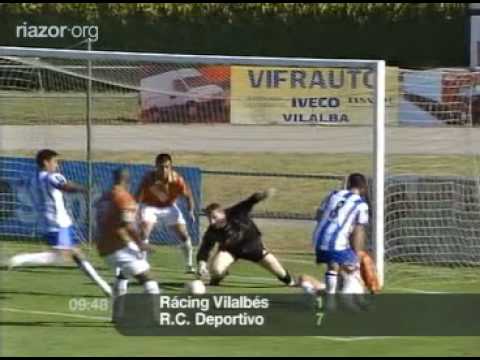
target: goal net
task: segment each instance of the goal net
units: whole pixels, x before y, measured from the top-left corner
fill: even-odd
[[[136,190],[143,173],[152,168],[155,155],[161,152],[171,152],[175,167],[186,179],[195,196],[197,221],[187,224],[194,243],[198,245],[207,224],[200,209],[212,201],[229,206],[257,191],[273,187],[278,190],[276,197],[255,207],[254,215],[267,246],[294,274],[307,273],[322,277],[324,272],[315,266],[311,243],[315,212],[320,202],[329,191],[343,187],[348,173],[362,172],[371,179],[371,223],[368,248],[375,254],[380,274],[391,291],[415,289],[457,291],[471,291],[478,285],[479,245],[479,173],[475,102],[476,78],[474,74],[446,70],[418,71],[390,68],[384,73],[380,62],[362,61],[173,55],[0,48],[0,118],[2,124],[0,174],[0,236],[11,244],[30,247],[39,242],[38,215],[34,207],[28,181],[35,169],[32,157],[38,149],[48,147],[58,150],[63,156],[62,170],[70,179],[90,186],[90,199],[79,196],[66,197],[80,237],[87,243],[92,242],[94,202],[111,184],[111,171],[120,165],[129,167],[133,175],[132,191]],[[158,227],[151,238],[158,245],[177,244],[176,236],[165,227]],[[180,256],[170,254],[169,247],[162,247],[169,266],[181,268]],[[243,271],[258,271],[245,263]],[[186,203],[180,202],[181,211],[186,211]]]
[[[458,69],[434,69],[422,71],[401,70],[400,78],[399,126],[388,126],[386,133],[385,202],[385,255],[387,283],[393,287],[422,289],[436,291],[478,291],[480,264],[480,171],[478,138],[479,128],[478,89],[480,74]]]
[[[376,94],[384,95],[383,90],[377,88],[378,61],[358,61],[139,54],[2,48],[0,52],[0,117],[2,121],[2,158],[0,170],[3,187],[0,235],[14,244],[29,244],[40,235],[36,229],[38,219],[27,184],[35,170],[32,157],[39,148],[49,147],[59,151],[63,157],[62,171],[71,179],[90,186],[92,198],[68,197],[69,207],[81,237],[87,242],[93,226],[88,210],[99,195],[111,185],[111,169],[122,163],[133,170],[133,191],[144,172],[152,167],[155,155],[161,152],[171,152],[176,167],[186,178],[195,195],[197,222],[187,225],[194,241],[198,244],[206,224],[201,208],[212,201],[230,205],[258,191],[273,187],[278,190],[275,198],[257,206],[253,211],[266,244],[293,273],[311,273],[322,278],[322,271],[314,267],[311,241],[316,210],[321,200],[329,191],[343,187],[346,175],[354,171],[364,172],[371,180],[376,178],[375,169],[384,157],[375,153],[375,116],[382,116],[375,105]],[[157,229],[152,240],[158,244],[175,244],[175,236],[167,229]],[[375,226],[384,224],[373,220],[371,249],[375,247]],[[374,180],[375,189],[383,185]],[[376,204],[375,191],[371,199]]]

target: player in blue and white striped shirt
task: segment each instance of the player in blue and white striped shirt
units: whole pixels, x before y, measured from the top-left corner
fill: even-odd
[[[369,208],[366,198],[368,191],[367,179],[361,174],[355,173],[349,176],[347,182],[347,190],[334,191],[327,196],[320,207],[317,216],[317,225],[313,235],[313,240],[316,253],[317,263],[327,264],[326,279],[326,291],[330,294],[336,293],[338,276],[342,274],[343,282],[342,293],[360,292],[361,284],[359,269],[359,260],[357,252],[363,250],[366,237],[366,228],[369,222]]]
[[[40,214],[45,241],[52,247],[51,251],[38,253],[18,254],[9,259],[9,269],[27,265],[50,265],[63,263],[65,259],[72,258],[80,269],[96,283],[106,295],[111,296],[110,286],[101,278],[91,264],[86,260],[78,247],[78,243],[73,230],[73,223],[66,209],[63,193],[87,192],[83,187],[67,181],[65,177],[58,171],[58,153],[48,148],[37,152],[36,161],[39,169],[33,184],[37,210]]]

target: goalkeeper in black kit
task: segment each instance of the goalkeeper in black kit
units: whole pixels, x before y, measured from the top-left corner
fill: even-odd
[[[262,240],[262,235],[256,225],[250,217],[250,212],[256,204],[274,195],[274,188],[266,191],[257,193],[231,207],[224,210],[220,204],[214,203],[207,206],[205,210],[210,225],[205,233],[197,255],[198,269],[198,275],[201,279],[210,277],[210,285],[216,286],[224,279],[227,274],[229,267],[239,259],[247,260],[258,264],[273,274],[287,286],[295,286],[295,281],[289,273],[280,263],[264,246]],[[218,243],[218,249],[208,265],[211,251]]]

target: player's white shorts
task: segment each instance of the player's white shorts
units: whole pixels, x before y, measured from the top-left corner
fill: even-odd
[[[168,226],[172,226],[177,224],[181,224],[185,225],[186,223],[185,219],[182,213],[175,203],[169,207],[161,208],[149,206],[142,206],[140,212],[141,219],[143,222],[154,223],[154,225],[158,221],[162,221]]]
[[[130,277],[136,276],[146,272],[150,270],[150,264],[145,260],[145,255],[138,247],[136,243],[130,242],[127,246],[117,251],[110,255],[106,256],[106,261],[108,265],[114,269],[119,268],[125,276]]]

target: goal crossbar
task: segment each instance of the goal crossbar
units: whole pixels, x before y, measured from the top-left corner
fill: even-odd
[[[370,69],[375,70],[380,60],[358,60],[299,58],[273,57],[237,56],[200,55],[182,54],[168,54],[136,52],[98,51],[72,50],[47,48],[13,47],[4,47],[0,46],[0,56],[36,57],[68,59],[99,61],[134,61],[172,63],[190,63],[217,64],[256,65],[271,66],[312,66],[333,67],[337,68],[342,67]]]

